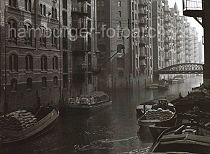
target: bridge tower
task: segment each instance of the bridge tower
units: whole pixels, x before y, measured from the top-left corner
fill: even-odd
[[[208,90],[209,88],[210,90],[210,42],[210,16],[210,0],[183,0],[183,15],[192,17],[196,20],[203,26],[204,30],[204,84]]]

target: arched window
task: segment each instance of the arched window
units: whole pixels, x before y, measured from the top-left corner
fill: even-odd
[[[12,79],[11,82],[11,91],[16,91],[17,89],[17,79]]]
[[[40,4],[40,15],[44,14],[43,13],[43,6],[44,5]]]
[[[55,7],[54,14],[54,18],[57,19],[57,9]]]
[[[48,69],[47,58],[45,55],[41,57],[41,69],[42,71],[46,71]]]
[[[40,36],[40,45],[46,47],[46,28],[44,27],[40,27],[40,33],[41,31]]]
[[[30,11],[31,13],[31,0],[25,0],[25,9],[26,11]]]
[[[29,78],[28,77],[26,85],[26,89],[32,89],[32,80],[33,79]]]
[[[13,7],[17,7],[17,0],[9,0],[9,6]]]
[[[33,38],[32,33],[32,28],[31,24],[27,23],[25,23],[24,26],[26,34],[25,35],[25,44],[33,45],[32,44],[32,36]]]
[[[56,75],[53,79],[53,82],[55,86],[58,86],[58,77]]]
[[[17,73],[18,69],[18,56],[15,54],[11,54],[9,57],[9,67],[10,71],[16,71]]]
[[[16,42],[17,40],[17,22],[14,20],[9,20],[8,24],[9,28],[9,34],[8,32],[9,36],[7,37],[9,37],[9,41],[11,41]]]
[[[46,5],[43,5],[43,15],[46,16]]]
[[[26,70],[29,71],[33,71],[33,57],[31,55],[27,55],[25,58]]]
[[[47,87],[47,78],[46,77],[42,77],[42,87],[45,88]]]

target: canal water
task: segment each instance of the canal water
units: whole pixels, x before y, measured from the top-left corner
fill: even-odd
[[[112,97],[113,101],[112,107],[108,108],[101,112],[90,116],[83,116],[81,115],[60,117],[55,126],[51,131],[46,134],[26,142],[7,146],[1,144],[0,151],[1,154],[125,154],[146,153],[153,141],[151,135],[147,129],[139,129],[137,122],[135,109],[137,105],[149,100],[156,99],[160,97],[166,97],[171,100],[179,96],[180,91],[184,97],[191,89],[193,87],[199,86],[202,82],[202,76],[198,76],[193,78],[185,80],[185,83],[171,85],[168,91],[148,90],[142,90],[136,89],[132,91],[127,91],[119,90],[115,92]],[[139,131],[140,137],[138,135],[137,135]]]

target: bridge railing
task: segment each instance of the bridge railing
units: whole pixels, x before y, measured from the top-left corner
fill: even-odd
[[[155,72],[157,74],[202,74],[203,72],[203,64],[193,63],[181,63],[183,64],[178,64],[167,67],[162,69]]]
[[[202,10],[203,8],[203,0],[183,0],[183,11],[192,10]]]

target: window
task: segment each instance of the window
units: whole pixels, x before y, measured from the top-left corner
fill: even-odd
[[[58,41],[58,30],[56,28],[52,30],[52,46],[56,47],[57,49]]]
[[[40,13],[42,16],[43,12],[43,6],[44,5],[40,4]]]
[[[55,86],[58,86],[58,77],[56,75],[53,79],[53,82]]]
[[[118,34],[119,38],[120,38],[124,39],[122,38],[123,34],[123,31],[121,30],[120,29]]]
[[[132,6],[131,4],[132,7],[132,10],[134,10],[134,2],[132,2]]]
[[[53,70],[58,70],[58,58],[59,57],[55,56],[53,58]]]
[[[121,7],[121,1],[118,1],[118,7]]]
[[[9,0],[9,6],[13,7],[17,7],[17,0]]]
[[[13,54],[9,56],[9,67],[10,71],[14,71],[12,72],[16,71],[17,73],[18,69],[18,56],[15,54]]]
[[[46,77],[42,77],[42,87],[45,88],[47,87],[47,78]]]
[[[120,77],[124,77],[124,73],[121,69],[118,73],[119,78]]]
[[[44,16],[46,16],[46,5],[42,4],[40,4],[40,14]]]
[[[120,18],[122,16],[122,12],[120,11],[118,11],[119,15]]]
[[[63,52],[63,71],[64,73],[68,73],[68,66],[69,68],[68,59],[68,52]]]
[[[104,7],[105,5],[104,1],[101,1],[101,7]]]
[[[63,41],[62,44],[63,42],[63,49],[68,49],[68,33],[67,29],[63,29],[63,39],[62,37]]]
[[[33,57],[31,55],[27,55],[25,58],[26,68],[27,71],[33,71]]]
[[[68,25],[67,18],[67,12],[65,11],[62,12],[63,20],[63,25],[66,26]]]
[[[68,75],[63,75],[63,88],[68,88]]]
[[[43,15],[46,16],[46,5],[43,5]]]
[[[92,84],[92,74],[89,73],[88,76],[88,84]]]
[[[44,27],[40,27],[41,32],[40,37],[40,45],[44,47],[46,47],[46,28]]]
[[[16,91],[17,89],[17,79],[12,79],[11,82],[11,91]]]
[[[121,29],[122,27],[122,23],[123,22],[119,21],[118,25]]]
[[[25,9],[26,11],[30,11],[31,13],[31,0],[25,0]]]
[[[52,17],[53,19],[57,19],[57,9],[54,7],[52,7]]]
[[[67,0],[63,0],[63,8],[66,9],[67,9]]]
[[[28,78],[26,84],[26,89],[30,90],[31,88],[32,90],[32,79],[30,78]]]
[[[15,20],[11,20],[8,22],[9,30],[9,40],[15,42],[17,41],[17,22]]]
[[[46,56],[42,56],[41,59],[41,69],[42,71],[46,71],[48,69],[47,64],[48,66],[47,61],[47,57]]]
[[[33,45],[32,44],[32,28],[31,24],[27,23],[26,22],[24,26],[25,30],[25,44]]]
[[[120,68],[124,68],[125,64],[124,59],[122,58],[117,58],[117,67]]]

